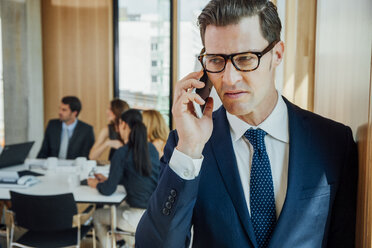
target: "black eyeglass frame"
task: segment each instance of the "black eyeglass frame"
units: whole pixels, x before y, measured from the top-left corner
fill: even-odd
[[[253,52],[249,51],[237,53],[229,54],[228,55],[224,54],[206,54],[205,52],[205,48],[202,49],[201,53],[198,57],[198,59],[202,66],[204,70],[210,73],[219,73],[225,70],[226,65],[228,60],[230,59],[235,68],[239,71],[246,72],[254,71],[255,70],[259,67],[261,57],[263,56],[273,48],[280,40],[276,40],[272,42],[262,51],[260,52]],[[255,68],[247,70],[243,70],[238,67],[235,63],[233,59],[233,57],[239,55],[248,53],[254,54],[257,56],[258,60],[257,66]],[[220,56],[224,58],[225,61],[224,66],[220,71],[211,71],[205,68],[203,61],[203,58],[207,55],[216,56]]]

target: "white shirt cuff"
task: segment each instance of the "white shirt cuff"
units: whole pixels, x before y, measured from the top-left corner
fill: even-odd
[[[191,180],[196,178],[199,174],[204,157],[203,156],[199,159],[193,159],[187,155],[179,151],[175,148],[171,157],[169,164],[170,168],[179,176],[183,179],[187,180]]]

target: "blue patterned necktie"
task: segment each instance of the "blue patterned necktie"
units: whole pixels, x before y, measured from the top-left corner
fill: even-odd
[[[249,129],[244,135],[252,145],[254,149],[252,161],[250,180],[250,203],[252,224],[254,229],[258,246],[260,248],[268,247],[271,236],[276,223],[276,213],[273,182],[269,158],[265,146],[264,139],[266,132],[260,129]]]

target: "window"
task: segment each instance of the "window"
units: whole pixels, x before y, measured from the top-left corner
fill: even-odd
[[[201,66],[197,58],[203,46],[201,41],[199,29],[197,25],[197,18],[209,0],[179,0],[179,17],[180,17],[178,25],[179,27],[179,79],[194,71],[201,69]]]
[[[119,97],[127,102],[132,108],[145,109],[155,109],[161,112],[169,124],[170,88],[170,18],[170,0],[164,0],[151,1],[145,0],[118,0],[118,21],[117,25],[118,39],[118,66],[115,67],[118,71],[118,79]]]
[[[203,68],[197,58],[200,52],[203,47],[200,35],[199,27],[197,25],[197,18],[203,9],[207,4],[210,0],[179,0],[179,19],[178,23],[179,31],[179,52],[178,56],[179,60],[178,62],[179,68],[178,80],[182,78],[194,71],[200,70]],[[214,100],[214,110],[218,109],[222,104],[222,103],[216,92],[213,87],[210,95]]]
[[[152,51],[156,51],[158,48],[157,43],[152,43],[151,45],[151,49]]]
[[[157,81],[157,76],[152,76],[152,80],[150,80],[154,83],[158,82]]]
[[[163,115],[168,123],[170,123],[170,108],[171,70],[170,66],[171,48],[170,44],[171,34],[170,16],[171,10],[171,0],[154,0],[150,1],[142,0],[117,0],[117,13],[118,53],[114,56],[118,56],[118,65],[116,65],[116,74],[118,78],[116,86],[116,95],[130,104],[132,108],[147,109],[151,108],[159,110]],[[201,11],[210,0],[178,0],[178,18],[177,23],[179,35],[176,39],[179,45],[178,58],[177,62],[179,66],[178,79],[182,78],[191,72],[201,69],[197,56],[202,48],[202,44],[197,23],[197,18]],[[220,106],[216,101],[215,106]]]

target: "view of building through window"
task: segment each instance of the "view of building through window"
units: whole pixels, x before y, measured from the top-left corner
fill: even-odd
[[[161,112],[168,123],[169,121],[169,105],[170,83],[170,0],[155,0],[151,1],[143,0],[119,0],[118,22],[119,44],[119,97],[127,102],[132,108],[145,109],[155,109]]]
[[[178,73],[179,79],[184,77],[190,73],[196,71],[201,70],[202,66],[196,57],[201,53],[200,52],[203,47],[200,35],[199,27],[197,25],[197,18],[203,9],[210,0],[179,0],[179,36],[179,75]],[[214,100],[214,110],[218,109],[222,105],[221,101],[213,87],[210,95]]]
[[[119,0],[119,21],[118,25],[119,39],[119,97],[129,103],[132,108],[147,109],[153,108],[159,110],[164,116],[167,122],[169,121],[170,68],[170,0],[154,0],[150,1],[142,0]],[[178,54],[179,74],[178,72],[179,79],[194,71],[202,69],[197,58],[202,48],[202,44],[197,23],[198,16],[209,0],[179,0],[178,5],[178,19],[179,37],[177,37],[179,46]]]
[[[183,78],[188,74],[194,71],[201,69],[201,66],[197,58],[203,46],[201,41],[199,29],[197,25],[197,18],[209,0],[180,0],[179,3],[179,64],[179,79]]]

